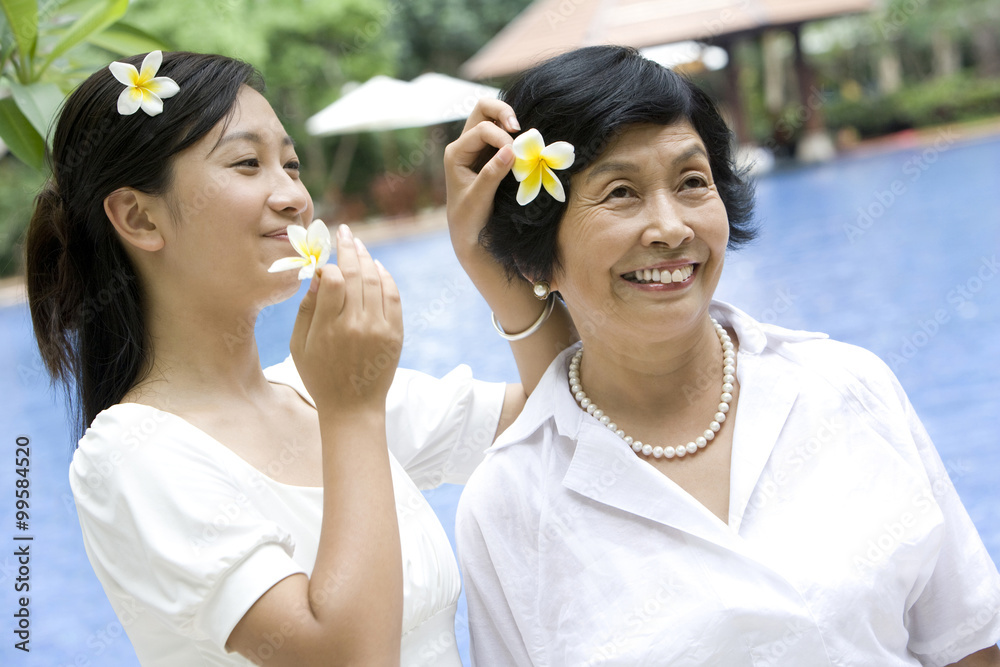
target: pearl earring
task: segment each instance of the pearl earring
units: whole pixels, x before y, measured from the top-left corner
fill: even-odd
[[[540,300],[545,300],[549,295],[551,290],[548,281],[537,281],[533,283],[533,294]]]

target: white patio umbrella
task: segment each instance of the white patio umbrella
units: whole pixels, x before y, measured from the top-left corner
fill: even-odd
[[[436,73],[426,73],[409,82],[379,75],[345,92],[342,97],[307,120],[305,129],[314,136],[327,136],[352,133],[428,126],[466,118],[480,97],[496,97],[498,89]]]

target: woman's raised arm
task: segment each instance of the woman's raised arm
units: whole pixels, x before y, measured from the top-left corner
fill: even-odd
[[[323,514],[317,558],[311,577],[298,573],[277,583],[251,607],[231,633],[227,647],[251,658],[264,642],[277,648],[268,665],[399,665],[403,598],[402,560],[385,428],[385,401],[402,345],[402,318],[398,290],[390,276],[342,226],[337,236],[338,266],[326,266],[314,280],[302,302],[291,339],[292,356],[318,411],[322,444],[323,488]],[[382,373],[374,379],[365,375],[365,363],[378,359]],[[364,376],[369,382],[351,382]]]
[[[531,283],[522,278],[509,281],[503,268],[479,243],[480,234],[491,212],[497,187],[512,167],[514,160],[511,133],[520,129],[511,106],[497,100],[482,99],[478,102],[467,122],[461,136],[447,147],[445,154],[448,223],[452,242],[459,261],[493,311],[506,332],[520,332],[531,326],[541,315],[546,305],[535,297]],[[558,353],[577,340],[570,317],[564,306],[557,299],[550,317],[535,333],[511,344],[522,384],[509,387],[498,433],[519,413],[526,397],[534,388],[548,366]],[[491,145],[499,151],[481,170],[475,168],[482,151]]]

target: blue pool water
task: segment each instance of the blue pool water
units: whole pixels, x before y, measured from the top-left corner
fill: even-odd
[[[760,319],[796,328],[819,330],[875,351],[893,367],[935,441],[962,498],[995,561],[1000,562],[1000,502],[995,479],[999,465],[998,356],[992,346],[1000,320],[1000,137],[963,143],[943,134],[936,148],[915,148],[842,159],[827,165],[772,174],[760,181],[757,194],[764,231],[758,243],[730,257],[718,295]],[[134,654],[86,560],[65,475],[72,453],[62,400],[50,390],[31,337],[26,306],[0,308],[0,374],[3,384],[0,418],[5,455],[0,460],[0,541],[0,610],[1,664],[53,667],[137,665]],[[489,380],[516,380],[516,371],[505,344],[491,331],[489,311],[455,261],[444,232],[372,248],[401,286],[407,331],[401,364],[440,376],[459,363],[470,363],[478,377]],[[14,462],[15,439],[21,434],[31,439],[31,524],[30,607],[31,653],[13,649],[17,567],[14,555]],[[264,365],[284,358],[298,298],[266,310],[256,325]],[[451,534],[459,487],[445,487],[427,494]],[[468,652],[464,604],[457,625],[462,652]]]

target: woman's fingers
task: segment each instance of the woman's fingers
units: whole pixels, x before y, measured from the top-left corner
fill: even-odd
[[[403,322],[401,305],[401,301],[397,286],[389,273],[379,261],[375,259],[375,264],[380,276],[382,291],[382,296],[383,312],[386,320],[394,332],[398,331],[401,337]]]
[[[349,308],[354,304],[363,307],[363,287],[361,283],[361,262],[359,256],[359,252],[352,233],[347,226],[342,224],[338,229],[336,241],[337,245],[337,265],[345,280],[345,303]]]
[[[296,363],[300,363],[302,353],[306,347],[309,331],[314,317],[317,301],[317,295],[322,269],[317,269],[310,283],[309,289],[300,304],[294,325],[290,341],[290,350]]]
[[[487,197],[491,200],[501,182],[513,166],[515,159],[513,149],[509,146],[503,146],[480,171],[469,188],[469,196],[476,198],[483,196]]]
[[[512,144],[514,140],[507,131],[490,122],[484,121],[465,132],[446,148],[446,167],[471,170],[479,158],[482,151],[489,146],[499,149]]]
[[[498,124],[510,133],[517,132],[521,129],[513,109],[503,101],[497,99],[481,98],[477,103],[470,115],[463,130],[463,134],[475,126],[484,121]]]
[[[357,254],[360,272],[358,277],[361,284],[362,302],[357,305],[363,308],[368,315],[380,314],[383,300],[381,278],[374,261],[367,249],[359,239],[355,239],[354,243]]]

